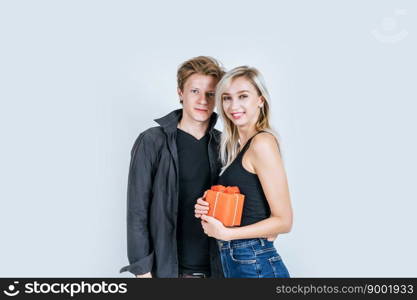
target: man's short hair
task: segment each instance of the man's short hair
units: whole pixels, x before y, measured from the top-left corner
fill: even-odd
[[[207,56],[200,56],[192,58],[186,61],[180,65],[177,71],[177,85],[180,90],[183,91],[184,85],[186,81],[191,75],[196,74],[200,74],[205,75],[212,76],[220,80],[225,73],[220,63],[215,59],[211,57]]]

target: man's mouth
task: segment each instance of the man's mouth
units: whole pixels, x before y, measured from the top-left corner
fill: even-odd
[[[195,108],[195,110],[202,112],[208,112],[208,109],[202,108]]]

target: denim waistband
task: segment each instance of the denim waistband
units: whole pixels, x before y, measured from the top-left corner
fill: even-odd
[[[263,246],[268,243],[274,243],[271,241],[269,241],[265,238],[254,238],[250,239],[241,239],[233,240],[229,241],[217,240],[218,245],[223,249],[228,248],[236,248],[247,247],[253,245],[259,244]]]

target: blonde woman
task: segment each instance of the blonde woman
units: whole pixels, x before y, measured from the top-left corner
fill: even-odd
[[[202,226],[206,235],[217,239],[222,263],[223,271],[226,278],[290,277],[289,273],[273,242],[274,238],[279,234],[288,233],[292,226],[292,210],[287,180],[277,138],[269,123],[270,113],[270,98],[261,75],[257,69],[243,66],[228,71],[216,87],[216,106],[224,125],[220,146],[220,156],[223,167],[217,183],[226,186],[238,186],[245,199],[241,224],[239,227],[225,227],[221,222],[214,218],[206,215],[208,211],[208,203],[203,198],[199,198],[195,207],[195,216],[201,219]]]

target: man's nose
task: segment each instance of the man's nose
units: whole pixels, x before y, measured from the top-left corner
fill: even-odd
[[[199,98],[199,102],[202,104],[206,104],[208,103],[207,96],[208,98],[207,94],[203,93],[202,92]]]

